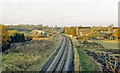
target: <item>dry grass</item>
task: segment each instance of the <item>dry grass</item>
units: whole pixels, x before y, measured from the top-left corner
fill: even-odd
[[[113,40],[92,40],[95,42],[100,44],[109,49],[109,48],[112,49],[118,49],[118,41],[116,40],[117,41]]]
[[[47,37],[43,38],[33,38],[33,40],[49,40],[54,38],[52,37]]]
[[[39,71],[41,68],[54,53],[60,44],[61,44],[62,40],[61,41],[62,37],[58,35],[52,39],[46,40],[36,40],[38,41],[34,40],[30,41],[30,44],[29,42],[25,44],[22,45],[22,47],[20,43],[17,43],[10,48],[12,49],[8,50],[9,51],[5,54],[3,54],[3,60],[2,58],[3,64],[3,71]]]
[[[114,43],[118,44],[118,40],[105,40],[102,42],[109,43]]]

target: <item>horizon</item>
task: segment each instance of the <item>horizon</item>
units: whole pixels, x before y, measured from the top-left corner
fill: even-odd
[[[12,26],[23,25],[35,25],[35,26],[39,25],[52,27],[56,27],[57,26],[58,27],[76,27],[76,26],[71,25],[73,26],[59,26],[55,25],[55,26],[51,26],[46,24],[47,25],[41,24],[30,24],[26,23],[28,24],[2,24],[7,26],[14,25]],[[112,25],[112,24],[104,26],[96,25],[97,26],[93,25],[94,26],[86,25],[81,25],[81,24],[77,26],[78,28],[79,26],[84,27],[107,27],[111,25]],[[115,24],[113,27],[120,27],[119,25],[116,26]]]

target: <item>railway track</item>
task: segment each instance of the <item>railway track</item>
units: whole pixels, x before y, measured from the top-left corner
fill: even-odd
[[[70,38],[66,36],[62,35],[63,39],[61,44],[57,50],[54,54],[47,62],[41,69],[40,72],[54,72],[58,71],[63,72],[69,72],[67,71],[71,72],[74,71],[74,60],[73,56],[74,58],[73,54],[72,43]]]

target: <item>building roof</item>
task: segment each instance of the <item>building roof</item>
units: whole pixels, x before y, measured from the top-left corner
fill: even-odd
[[[108,31],[108,29],[102,29],[99,31]]]
[[[77,27],[80,29],[91,29],[91,27]]]
[[[113,27],[113,29],[118,29],[118,27]]]

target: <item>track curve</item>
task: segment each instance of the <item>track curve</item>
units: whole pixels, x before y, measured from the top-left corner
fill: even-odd
[[[70,72],[74,71],[74,56],[73,52],[72,43],[71,39],[67,36],[62,35],[62,39],[63,37],[61,45],[59,47],[52,57],[48,60],[46,64],[41,68],[40,72],[54,72],[58,71],[63,72],[72,71]]]

